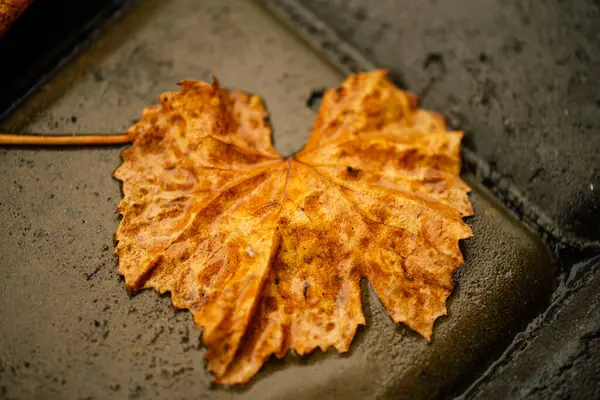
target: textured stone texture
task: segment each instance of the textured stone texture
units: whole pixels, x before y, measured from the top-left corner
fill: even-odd
[[[473,398],[485,400],[513,398],[542,399],[564,399],[571,398],[600,399],[600,386],[598,382],[600,375],[600,320],[599,316],[600,298],[600,256],[586,263],[593,274],[586,285],[565,301],[558,313],[541,328],[539,333],[521,352],[514,356],[475,391]]]
[[[204,365],[200,335],[187,312],[174,312],[167,297],[147,291],[130,298],[116,272],[116,262],[112,255],[113,235],[119,221],[114,211],[120,197],[118,184],[110,175],[120,162],[118,147],[56,149],[0,148],[0,209],[3,235],[0,239],[0,397],[9,399],[116,398],[363,398],[371,395],[384,398],[430,398],[465,388],[544,305],[553,289],[554,270],[550,256],[541,243],[475,183],[472,198],[476,216],[468,220],[476,236],[463,243],[466,264],[457,271],[457,288],[449,303],[449,317],[438,321],[431,346],[405,327],[394,327],[365,289],[367,327],[359,332],[349,353],[341,355],[331,351],[300,359],[290,355],[284,361],[271,361],[248,387],[240,391],[212,387]],[[2,126],[3,131],[64,133],[122,132],[163,90],[174,90],[174,82],[185,78],[208,79],[216,72],[224,85],[262,93],[272,114],[277,149],[288,154],[303,145],[315,114],[304,104],[313,89],[337,85],[343,78],[255,3],[238,1],[151,0],[142,3],[12,115]]]
[[[303,4],[377,65],[391,68],[414,92],[422,90],[433,76],[439,78],[427,96],[424,106],[447,112],[452,124],[468,131],[468,146],[500,172],[549,217],[554,221],[556,236],[600,245],[600,161],[598,157],[600,150],[600,73],[600,3],[592,0],[484,0],[478,1],[440,0],[305,0]]]

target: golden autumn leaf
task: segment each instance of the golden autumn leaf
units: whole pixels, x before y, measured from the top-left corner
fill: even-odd
[[[416,108],[416,99],[388,81],[384,70],[350,76],[340,88],[327,91],[306,148],[287,160],[281,157],[271,144],[271,129],[266,121],[266,111],[259,97],[220,88],[217,82],[182,81],[180,93],[163,93],[160,104],[145,108],[142,119],[127,131],[135,143],[121,154],[124,161],[114,174],[123,184],[124,197],[117,210],[124,216],[117,233],[119,269],[131,291],[154,287],[160,293],[171,292],[174,307],[190,309],[203,334],[209,368],[218,383],[238,384],[247,382],[272,354],[282,358],[290,348],[301,354],[333,346],[340,351],[347,351],[358,325],[366,323],[361,308],[360,279],[368,278],[394,322],[406,324],[429,340],[435,319],[446,314],[445,301],[453,289],[453,271],[464,262],[457,243],[472,233],[461,217],[472,215],[467,186],[459,178],[461,132],[448,132],[441,116]]]

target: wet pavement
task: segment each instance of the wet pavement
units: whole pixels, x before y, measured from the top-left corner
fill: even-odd
[[[508,198],[512,189],[518,190],[525,200],[520,208],[533,208],[544,217],[539,221],[545,229],[558,238],[575,246],[593,246],[600,250],[600,137],[597,133],[600,127],[600,6],[597,1],[587,0],[562,1],[554,0],[411,1],[407,0],[306,0],[302,4],[376,65],[389,68],[412,90],[418,91],[427,86],[431,78],[437,79],[426,98],[423,106],[444,111],[452,124],[468,132],[467,146],[496,171],[506,188],[497,188]],[[293,4],[297,1],[267,0],[266,3]]]
[[[130,298],[116,272],[113,237],[120,218],[113,213],[120,198],[119,183],[110,177],[120,162],[119,147],[58,149],[0,148],[0,209],[4,234],[0,242],[0,398],[317,398],[440,398],[462,393],[498,359],[516,336],[548,308],[566,267],[553,245],[567,232],[567,243],[590,247],[598,237],[586,224],[581,232],[562,223],[552,204],[563,204],[561,214],[579,193],[572,185],[558,196],[535,197],[536,183],[523,187],[519,175],[507,182],[511,163],[525,162],[515,155],[532,151],[539,142],[528,142],[522,130],[516,144],[494,128],[479,105],[468,105],[473,93],[458,90],[452,93],[468,121],[453,121],[470,129],[468,147],[483,166],[465,168],[464,177],[473,188],[474,217],[466,219],[476,235],[462,244],[466,262],[456,273],[457,288],[449,300],[449,316],[437,321],[431,345],[405,327],[393,327],[364,282],[363,295],[368,326],[359,331],[348,354],[317,352],[304,359],[289,355],[282,361],[271,360],[244,390],[214,387],[204,365],[200,335],[188,312],[174,312],[167,297],[146,291]],[[122,132],[139,117],[142,108],[157,101],[158,93],[176,88],[175,83],[183,78],[209,80],[214,73],[225,86],[260,93],[265,99],[275,131],[275,147],[286,155],[298,150],[304,143],[316,113],[306,102],[323,87],[335,86],[343,80],[344,62],[328,62],[323,55],[335,51],[338,57],[357,66],[381,62],[375,48],[364,53],[342,42],[324,49],[310,45],[256,1],[153,0],[141,3],[112,25],[92,45],[0,124],[2,131],[62,133]],[[425,106],[440,112],[452,111],[443,88],[451,82],[462,88],[460,74],[453,80],[450,64],[434,56],[423,73],[394,65],[395,78],[415,90],[428,82],[430,67],[447,71],[426,97]],[[541,227],[518,219],[524,214],[484,179],[480,169],[495,165],[486,177],[499,176],[508,193],[516,192],[546,225]],[[514,355],[477,389],[483,394],[501,391],[494,383],[509,380],[511,368],[523,368],[523,361]],[[540,355],[535,346],[544,346],[544,335],[557,339],[544,323],[531,341],[530,355]],[[325,21],[342,2],[326,5],[309,2]],[[586,152],[571,163],[575,175],[592,165]],[[373,21],[350,7],[357,23]],[[504,162],[489,155],[501,151],[513,158]],[[577,309],[579,290],[565,296]],[[424,53],[408,48],[418,66]],[[568,142],[564,151],[577,151],[582,144]],[[592,266],[580,268],[589,283]],[[526,162],[541,163],[550,161],[528,157]],[[595,325],[581,331],[587,339]],[[337,10],[341,21],[346,21],[346,11]],[[526,383],[511,391],[517,396]],[[580,353],[573,343],[573,357]],[[593,221],[594,214],[581,223]]]

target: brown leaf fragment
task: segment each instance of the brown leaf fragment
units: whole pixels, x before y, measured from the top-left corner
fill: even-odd
[[[402,322],[430,340],[435,319],[446,314],[445,301],[453,289],[453,271],[463,263],[458,241],[471,236],[471,230],[461,219],[474,213],[467,196],[469,189],[459,177],[461,132],[448,132],[442,116],[416,108],[416,99],[387,81],[385,70],[353,75],[339,88],[327,91],[307,146],[291,159],[283,159],[272,146],[264,107],[259,97],[220,88],[217,82],[182,81],[180,93],[163,93],[160,104],[144,109],[142,120],[128,130],[135,143],[122,153],[123,163],[114,174],[123,184],[124,197],[117,210],[124,216],[117,232],[119,269],[131,291],[154,287],[159,293],[170,292],[175,307],[189,309],[203,332],[208,367],[220,384],[245,384],[272,354],[282,358],[290,348],[301,354],[333,346],[340,351],[347,351],[359,324],[365,324],[360,297],[360,278],[368,278],[395,323]]]
[[[0,0],[0,37],[2,37],[5,33],[33,1],[34,0]]]

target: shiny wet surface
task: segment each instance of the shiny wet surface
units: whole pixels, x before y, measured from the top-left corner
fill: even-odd
[[[430,398],[464,388],[547,303],[555,284],[553,262],[545,245],[470,177],[475,216],[467,220],[476,235],[462,244],[466,262],[456,273],[457,288],[449,301],[449,315],[436,323],[432,345],[406,328],[393,326],[363,286],[367,327],[359,332],[348,354],[317,352],[303,359],[289,355],[282,361],[270,361],[243,391],[212,387],[204,365],[200,334],[188,313],[173,311],[169,299],[148,291],[130,298],[116,272],[113,236],[119,221],[114,211],[121,195],[118,184],[110,175],[120,163],[118,147],[86,149],[0,149],[0,210],[3,214],[3,236],[0,242],[0,395],[9,398],[300,398],[362,398],[366,396]],[[156,101],[156,96],[184,78],[208,80],[215,73],[224,85],[259,93],[265,98],[275,130],[275,145],[280,152],[289,154],[305,143],[315,113],[304,105],[314,89],[338,85],[344,78],[262,8],[251,2],[198,1],[146,1],[109,29],[99,40],[1,125],[5,131],[62,133],[121,132],[137,119],[142,108]]]

